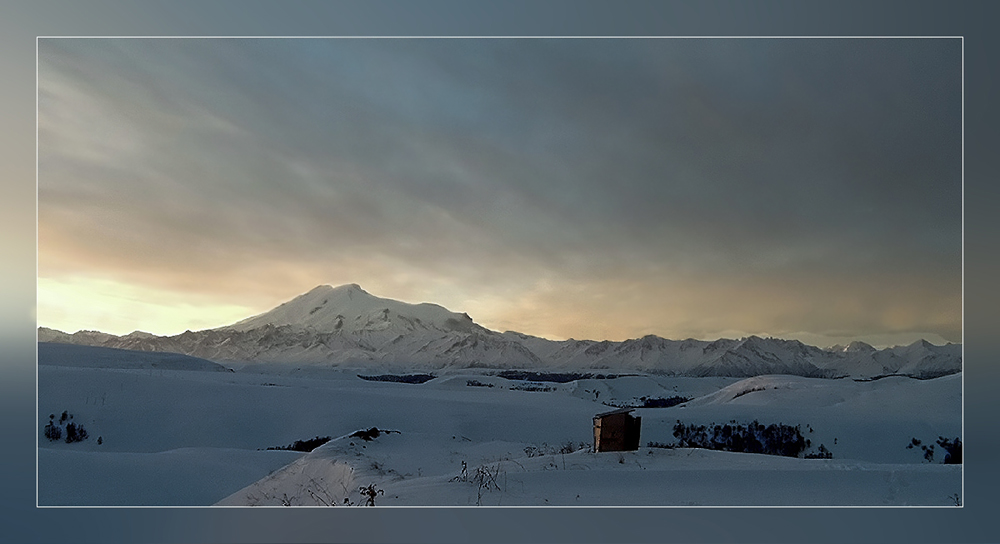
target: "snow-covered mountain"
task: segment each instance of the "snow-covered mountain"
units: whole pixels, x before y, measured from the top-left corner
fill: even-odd
[[[319,331],[345,333],[354,335],[394,337],[404,334],[423,331],[471,333],[489,331],[473,322],[468,315],[451,312],[439,305],[427,303],[413,304],[377,297],[366,292],[357,283],[335,287],[321,285],[269,311],[222,328],[222,330],[247,331],[270,325],[276,327],[288,325]]]
[[[244,361],[362,366],[374,368],[406,367],[411,368],[475,367],[577,370],[600,369],[649,372],[669,375],[746,377],[769,374],[784,374],[811,377],[850,377],[868,379],[897,374],[927,379],[962,371],[961,345],[936,346],[922,340],[910,345],[879,350],[861,341],[824,350],[795,341],[755,337],[706,341],[690,339],[675,341],[652,335],[620,342],[585,340],[554,341],[510,331],[499,333],[478,325],[466,314],[454,313],[436,304],[410,304],[371,295],[354,283],[337,287],[321,285],[269,311],[224,327],[161,337],[138,331],[120,337],[90,330],[71,334],[39,327],[38,342],[70,343],[146,351],[173,352],[221,362]]]

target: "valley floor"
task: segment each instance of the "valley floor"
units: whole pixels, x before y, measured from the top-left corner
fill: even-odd
[[[246,365],[235,372],[63,366],[46,361],[38,367],[39,395],[38,505],[283,506],[364,505],[368,498],[359,491],[372,485],[377,506],[505,506],[528,505],[595,506],[835,506],[956,506],[962,494],[962,465],[942,465],[943,450],[929,462],[920,448],[906,448],[914,437],[927,446],[940,437],[960,437],[962,374],[929,380],[887,378],[870,382],[767,376],[746,379],[639,376],[534,384],[497,377],[486,370],[453,370],[423,384],[365,381],[353,370]],[[674,423],[753,422],[798,425],[814,451],[821,444],[835,455],[832,459],[804,459],[682,448],[645,447],[651,442],[672,444]],[[671,408],[640,408],[643,447],[634,452],[592,453],[592,416],[617,404],[641,404],[641,398],[692,398]],[[91,435],[86,441],[69,444],[41,437],[43,425],[67,410]],[[333,439],[310,453],[266,449],[320,436]],[[391,431],[368,441],[349,435],[371,427]]]

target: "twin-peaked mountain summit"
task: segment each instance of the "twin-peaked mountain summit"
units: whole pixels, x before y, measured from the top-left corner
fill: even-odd
[[[880,350],[859,341],[825,350],[796,341],[752,336],[737,340],[670,340],[652,335],[620,342],[585,340],[555,341],[514,332],[499,333],[480,326],[466,314],[452,312],[434,303],[412,304],[373,296],[354,283],[337,287],[321,285],[269,311],[223,327],[169,336],[158,336],[138,331],[120,337],[88,330],[71,334],[39,327],[38,341],[92,345],[136,350],[181,353],[220,362],[245,361],[389,368],[432,369],[456,367],[548,369],[572,371],[594,369],[649,372],[678,375],[746,377],[765,374],[787,374],[812,377],[842,377],[869,378],[890,375],[930,378],[962,371],[962,345],[937,346],[924,342]]]

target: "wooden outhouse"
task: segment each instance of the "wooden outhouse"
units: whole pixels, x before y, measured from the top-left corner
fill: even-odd
[[[630,414],[635,408],[623,408],[595,415],[593,419],[594,425],[594,452],[619,451],[633,451],[639,449],[641,418]]]

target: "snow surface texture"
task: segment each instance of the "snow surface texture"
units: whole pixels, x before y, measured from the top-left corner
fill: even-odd
[[[961,432],[961,374],[926,380],[898,377],[868,381],[819,379],[784,375],[747,378],[647,375],[537,383],[539,390],[520,390],[527,382],[500,378],[494,369],[446,369],[424,384],[365,381],[354,370],[308,365],[250,363],[230,373],[210,368],[136,366],[142,355],[74,346],[39,347],[39,505],[99,505],[360,506],[368,499],[360,490],[374,485],[376,506],[439,505],[457,506],[576,505],[957,505],[962,493],[962,466],[940,464],[943,451],[930,463],[919,449],[905,448],[914,437],[930,445],[940,436],[956,438]],[[821,443],[835,455],[832,459],[793,458],[680,448],[668,449],[645,447],[648,442],[673,443],[672,429],[677,420],[692,424],[760,421],[800,426],[814,453]],[[640,405],[642,398],[690,397],[677,407],[637,409],[643,421],[640,451],[591,453],[592,417],[614,405]],[[41,435],[49,416],[67,410],[89,431],[90,439],[78,443],[52,442]],[[333,439],[310,453],[265,449],[326,435]],[[349,435],[371,427],[390,431],[368,441]]]
[[[759,338],[674,341],[652,336],[619,342],[583,340],[551,341],[514,332],[498,333],[477,325],[470,317],[433,304],[408,304],[372,296],[354,284],[338,287],[320,286],[270,311],[224,327],[163,338],[139,331],[120,337],[94,331],[69,333],[39,328],[39,441],[38,500],[40,505],[357,506],[372,502],[378,506],[673,505],[959,505],[962,491],[962,466],[940,464],[946,452],[905,447],[917,438],[924,447],[961,436],[961,345],[934,346],[926,342],[880,350],[859,342],[824,350],[794,341]],[[703,425],[753,422],[797,426],[811,445],[796,458],[675,447],[674,424]],[[591,453],[593,415],[620,406],[644,406],[648,400],[670,401],[670,408],[637,408],[642,424],[639,452]],[[49,441],[42,432],[50,417],[68,411],[90,436],[83,442]],[[433,373],[435,378],[421,384],[363,380],[358,375]],[[316,437],[332,438],[310,453],[271,449]],[[373,427],[385,431],[370,441],[351,434]],[[822,446],[833,458],[810,459]],[[551,382],[543,373],[573,373]],[[520,376],[502,374],[505,369],[523,370]]]
[[[120,368],[205,371],[219,372],[228,370],[225,366],[203,359],[175,353],[139,351],[87,346],[40,342],[38,346],[39,363],[63,366],[82,366],[100,368]]]
[[[361,366],[378,373],[404,369],[495,368],[628,371],[677,376],[708,377],[748,377],[770,374],[868,379],[899,375],[928,379],[962,371],[962,345],[936,346],[921,340],[910,345],[878,350],[859,341],[825,350],[795,341],[755,337],[706,341],[690,339],[679,341],[650,336],[618,342],[586,340],[553,341],[515,332],[496,333],[477,324],[466,314],[455,313],[435,304],[410,304],[374,296],[354,284],[337,287],[322,285],[267,312],[224,327],[163,337],[137,331],[120,337],[93,331],[82,331],[72,334],[40,327],[39,341],[120,348],[144,351],[180,353],[233,366],[250,362],[352,367]]]

